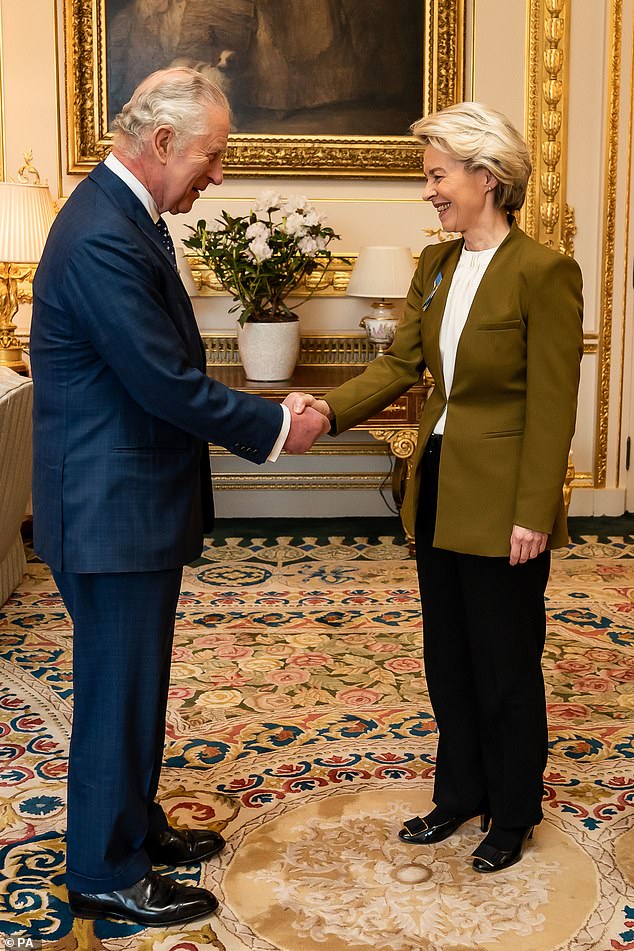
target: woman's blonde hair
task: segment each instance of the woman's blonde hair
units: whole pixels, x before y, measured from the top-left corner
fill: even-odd
[[[410,131],[425,146],[429,145],[464,163],[466,172],[487,169],[499,182],[495,190],[496,206],[513,212],[521,208],[525,199],[528,182],[532,169],[529,151],[523,138],[510,121],[501,113],[479,102],[463,102],[421,118],[411,125]]]

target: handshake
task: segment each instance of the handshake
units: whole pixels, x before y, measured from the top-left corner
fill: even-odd
[[[283,451],[292,454],[301,454],[310,449],[318,437],[328,432],[330,428],[330,421],[334,416],[326,400],[316,398],[311,395],[297,392],[292,392],[282,402],[290,410],[291,422],[289,433],[283,447]]]

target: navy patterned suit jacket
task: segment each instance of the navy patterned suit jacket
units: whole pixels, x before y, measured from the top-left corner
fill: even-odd
[[[281,406],[230,389],[206,376],[204,350],[191,303],[150,216],[131,190],[103,164],[99,166],[79,185],[62,208],[52,228],[34,282],[31,353],[34,388],[34,540],[36,551],[54,570],[84,573],[163,570],[180,566],[201,554],[203,532],[211,529],[213,510],[207,443],[212,442],[258,464],[266,460],[282,427]]]

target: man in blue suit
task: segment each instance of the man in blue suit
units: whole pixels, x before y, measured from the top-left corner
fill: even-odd
[[[222,92],[194,70],[171,69],[153,74],[141,84],[116,118],[113,153],[74,190],[54,224],[35,279],[31,347],[34,388],[34,542],[37,553],[48,562],[74,625],[74,711],[68,780],[67,881],[71,911],[80,918],[114,917],[146,925],[178,924],[211,914],[218,904],[212,893],[152,872],[152,864],[184,865],[211,857],[225,845],[221,836],[212,831],[171,829],[155,797],[161,768],[173,630],[183,565],[200,555],[204,532],[212,529],[213,509],[207,442],[211,441],[255,463],[276,459],[280,451],[304,452],[329,425],[314,409],[297,416],[284,406],[231,390],[206,376],[205,355],[190,301],[177,272],[172,242],[160,212],[185,213],[208,184],[220,184],[229,128],[229,107]]]

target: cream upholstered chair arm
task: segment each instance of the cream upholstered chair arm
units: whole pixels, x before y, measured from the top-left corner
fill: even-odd
[[[20,582],[24,573],[25,557],[20,530],[26,511],[31,489],[32,451],[32,381],[5,367],[0,367],[0,606],[4,603]]]

